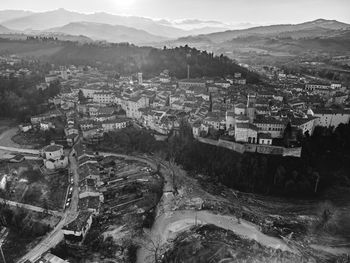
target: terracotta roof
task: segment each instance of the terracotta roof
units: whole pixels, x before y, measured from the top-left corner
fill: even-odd
[[[87,222],[91,215],[91,212],[87,211],[80,211],[76,219],[67,225],[63,227],[64,230],[79,231],[80,231],[84,228],[87,223]]]
[[[258,131],[258,128],[254,125],[250,123],[236,123],[236,128],[241,129],[249,129],[253,130]]]

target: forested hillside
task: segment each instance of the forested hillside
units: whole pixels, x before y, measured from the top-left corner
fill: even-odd
[[[205,144],[193,139],[191,130],[185,122],[181,127],[179,135],[170,137],[166,142],[157,142],[147,131],[141,131],[131,128],[112,133],[106,134],[103,142],[98,150],[103,150],[127,152],[139,151],[159,154],[166,158],[173,159],[193,175],[204,175],[200,179],[205,184],[209,181],[216,183],[220,183],[232,188],[247,192],[269,195],[275,195],[293,197],[310,196],[316,196],[326,192],[332,188],[350,187],[350,150],[350,125],[340,125],[336,130],[320,127],[316,128],[313,136],[305,138],[303,142],[303,150],[301,158],[266,155],[255,153],[246,153],[242,154],[223,148]]]
[[[113,70],[123,74],[131,74],[140,71],[144,73],[145,77],[150,77],[158,75],[163,69],[168,69],[171,75],[181,79],[187,76],[187,64],[191,65],[191,77],[220,77],[237,72],[241,72],[243,76],[247,78],[248,83],[256,83],[258,80],[258,76],[241,67],[233,61],[225,56],[221,55],[217,55],[185,46],[178,47],[170,49],[165,48],[159,49],[148,47],[139,47],[126,43],[113,44],[109,43],[83,43],[45,39],[33,39],[21,41],[19,40],[8,40],[0,39],[0,54],[18,54],[24,57],[33,57],[49,63],[53,63],[59,65],[67,65],[71,64],[80,65],[89,65],[103,69]]]

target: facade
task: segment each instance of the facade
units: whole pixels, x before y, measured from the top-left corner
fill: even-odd
[[[138,97],[129,99],[126,104],[126,108],[124,109],[126,112],[126,116],[130,118],[136,119],[140,119],[142,115],[140,111],[138,110],[141,108],[145,108],[149,107],[149,98],[147,97],[145,97],[141,96],[143,97]]]
[[[226,129],[234,128],[235,124],[235,115],[234,111],[226,111]]]
[[[302,131],[303,134],[307,133],[310,135],[312,135],[318,118],[317,117],[313,117],[309,116],[311,117],[301,118],[293,118],[291,121],[291,126],[296,128]]]
[[[104,132],[114,131],[125,128],[127,127],[130,120],[124,119],[125,120],[119,119],[115,119],[117,120],[113,120],[102,122],[101,125]]]
[[[321,84],[314,83],[310,83],[305,85],[305,89],[308,91],[323,90],[327,90],[331,87],[329,85]]]
[[[115,99],[115,95],[111,92],[107,92],[101,91],[103,92],[96,92],[92,94],[92,98],[94,103],[105,104],[110,104],[114,103]]]
[[[254,120],[253,124],[258,128],[260,134],[261,133],[268,133],[270,134],[272,138],[280,138],[283,136],[284,130],[286,126],[286,123],[283,121],[272,118],[262,118]]]
[[[185,89],[189,89],[187,88],[194,87],[205,88],[206,86],[206,82],[205,80],[197,79],[183,79],[178,82],[179,87]]]
[[[235,138],[236,142],[252,143],[254,144],[258,142],[258,129],[255,125],[248,123],[236,123],[235,128]]]
[[[138,84],[142,85],[143,83],[143,76],[142,72],[140,72],[137,74],[138,78]]]
[[[246,113],[246,106],[242,103],[238,103],[240,104],[235,105],[234,109],[234,113],[237,115],[245,115]]]
[[[266,145],[272,145],[272,139],[270,134],[264,133],[260,133],[258,137],[259,137],[259,144]]]
[[[316,109],[308,112],[312,114],[312,116],[317,117],[315,124],[316,126],[329,127],[333,127],[335,128],[339,126],[339,124],[345,124],[349,123],[350,117],[350,110],[342,110],[322,109]]]

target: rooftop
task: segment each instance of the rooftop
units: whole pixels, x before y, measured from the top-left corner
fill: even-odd
[[[53,152],[58,151],[64,148],[63,147],[62,145],[52,144],[47,146],[46,146],[42,149],[46,152]]]
[[[248,123],[236,123],[236,128],[241,129],[249,129],[253,130],[258,131],[258,129],[254,124]]]
[[[87,223],[88,220],[91,216],[91,212],[87,211],[80,211],[76,219],[67,225],[66,224],[63,228],[63,230],[80,231],[82,230]]]

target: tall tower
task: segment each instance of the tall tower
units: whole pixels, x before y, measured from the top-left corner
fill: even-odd
[[[248,94],[247,107],[247,117],[248,117],[250,122],[252,123],[254,121],[255,117],[255,111],[256,97],[257,96]]]
[[[138,75],[138,84],[141,85],[143,84],[143,76],[142,72],[139,72]]]
[[[187,79],[190,79],[190,65],[189,62],[191,61],[189,61],[191,57],[191,55],[189,52],[186,56],[187,64]]]

